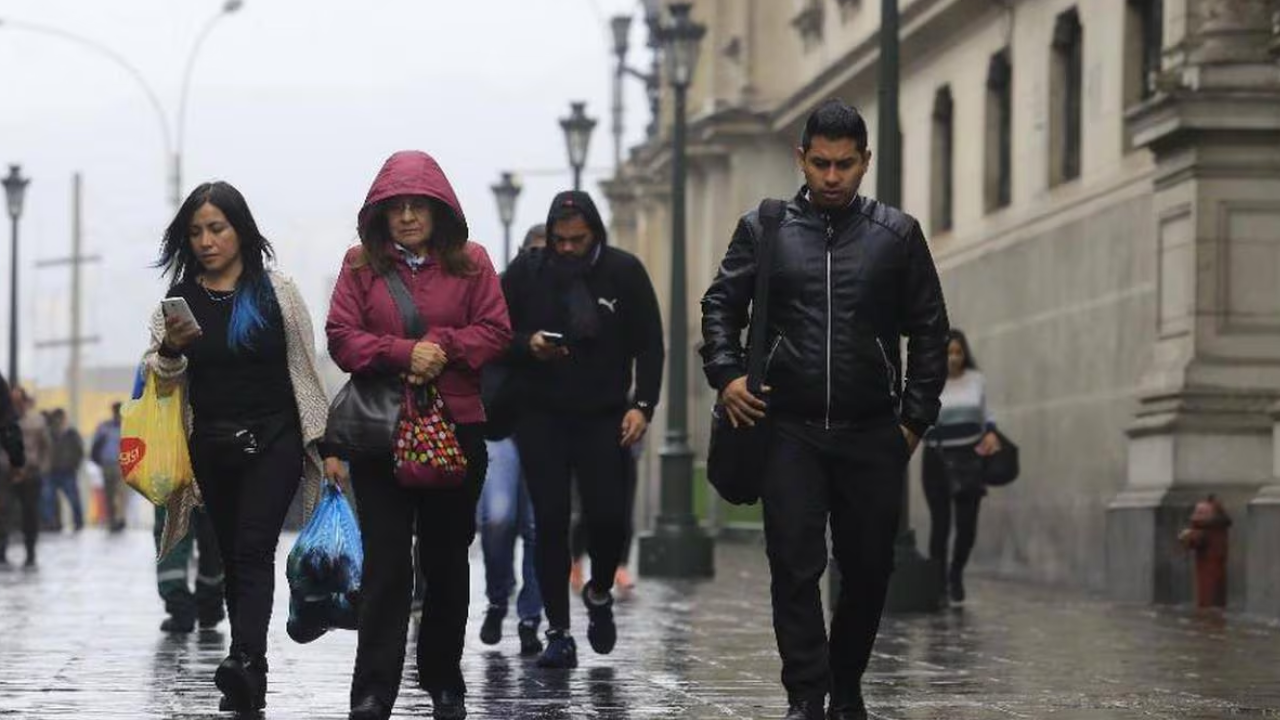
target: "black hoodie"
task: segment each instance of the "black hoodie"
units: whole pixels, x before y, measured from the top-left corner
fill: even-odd
[[[649,418],[658,402],[665,354],[662,323],[656,296],[646,270],[635,256],[607,245],[607,232],[596,207],[587,192],[565,191],[555,197],[548,215],[548,248],[521,253],[511,264],[502,282],[512,322],[513,338],[511,361],[521,387],[522,402],[533,409],[584,414],[620,412],[630,407],[642,409]],[[555,255],[549,243],[556,218],[569,208],[580,212],[595,236],[595,245],[577,265]],[[539,331],[561,332],[568,338],[569,356],[562,360],[543,362],[534,358],[529,347],[530,336]],[[590,308],[595,314],[584,333],[581,313],[571,322],[574,281],[580,276],[585,282]]]

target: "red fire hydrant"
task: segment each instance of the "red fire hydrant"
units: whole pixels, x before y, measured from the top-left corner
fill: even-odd
[[[1225,607],[1227,590],[1228,533],[1232,522],[1222,505],[1214,495],[1210,495],[1194,506],[1189,526],[1179,533],[1179,540],[1184,547],[1195,554],[1195,584],[1196,605],[1201,608],[1216,607]]]

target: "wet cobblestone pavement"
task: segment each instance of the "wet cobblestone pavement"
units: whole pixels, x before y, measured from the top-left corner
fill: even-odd
[[[973,580],[967,607],[934,616],[886,620],[866,686],[872,717],[897,720],[1019,718],[1077,720],[1280,718],[1280,630],[1270,626],[1179,611],[1121,607],[1082,596],[1000,582]],[[533,719],[780,718],[785,709],[769,622],[766,572],[760,547],[723,545],[718,551],[718,581],[698,584],[670,583],[641,578],[635,593],[618,605],[620,644],[613,655],[593,656],[582,637],[581,668],[569,672],[540,670],[518,656],[513,624],[496,650],[475,641],[483,606],[478,562],[473,565],[473,619],[465,661],[470,718]],[[0,718],[215,718],[218,695],[210,680],[228,645],[228,626],[183,637],[165,637],[157,629],[163,614],[154,587],[150,534],[137,530],[114,537],[90,530],[79,536],[43,537],[39,571],[0,570]],[[281,561],[270,653],[272,668],[266,718],[345,718],[355,633],[337,631],[302,647],[284,634],[287,601]],[[412,685],[410,670],[394,717],[430,717],[430,700]],[[585,637],[585,618],[579,613],[574,624]],[[281,559],[293,538],[282,540]]]

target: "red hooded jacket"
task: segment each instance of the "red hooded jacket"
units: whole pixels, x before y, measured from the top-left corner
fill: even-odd
[[[431,259],[415,272],[393,247],[390,253],[428,329],[423,339],[440,345],[450,360],[436,383],[456,422],[465,424],[482,422],[486,419],[480,396],[480,369],[505,351],[511,339],[510,319],[497,275],[484,247],[468,241],[466,251],[477,271],[464,278],[446,274],[440,264]],[[333,293],[326,328],[330,355],[341,369],[350,373],[401,373],[409,370],[412,350],[419,339],[408,339],[398,310],[384,279],[368,263],[362,263],[363,249],[355,246],[347,253]],[[446,204],[465,228],[465,218],[450,183],[435,160],[423,152],[403,151],[390,156],[375,179],[357,219],[362,237],[373,218],[374,206],[382,200],[401,195],[429,196]]]

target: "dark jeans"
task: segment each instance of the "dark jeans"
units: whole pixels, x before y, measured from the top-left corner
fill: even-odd
[[[620,446],[621,412],[586,416],[525,412],[517,428],[516,439],[534,507],[535,523],[538,530],[537,561],[539,581],[549,627],[566,631],[570,626],[569,603],[571,480],[576,479],[587,535],[587,550],[591,561],[592,587],[599,591],[611,590],[616,570],[623,558],[628,527],[627,450]]]
[[[0,558],[4,557],[7,549],[11,518],[15,515],[15,505],[20,505],[20,524],[26,551],[28,557],[34,558],[40,525],[41,479],[38,473],[29,471],[20,482],[14,482],[13,475],[14,471],[10,470],[5,472],[0,472]]]
[[[767,551],[770,565],[774,628],[783,665],[782,682],[791,698],[818,698],[833,688],[857,689],[867,665],[877,632],[892,568],[908,450],[906,441],[896,423],[865,429],[829,430],[780,418],[775,427],[762,494]],[[829,517],[835,557],[843,580],[835,607],[828,641],[818,582],[827,568],[827,529]]]
[[[971,447],[941,449],[925,446],[922,482],[931,517],[929,557],[939,563],[939,567],[947,568],[948,552],[953,514],[955,527],[955,539],[948,577],[956,579],[961,578],[975,542],[979,510],[983,494],[980,489],[981,460]]]
[[[627,475],[627,500],[626,531],[623,542],[623,552],[620,564],[626,566],[634,533],[633,512],[638,482],[638,463],[642,454],[644,441],[643,440],[630,448],[627,457],[626,469]],[[587,552],[588,534],[585,522],[579,510],[573,518],[570,541],[572,557],[575,563]]]
[[[228,456],[226,450],[214,447],[197,432],[192,438],[191,449],[193,468],[225,563],[227,608],[232,630],[231,651],[247,653],[252,656],[265,655],[267,630],[271,616],[275,585],[275,560],[278,541],[285,517],[302,478],[304,450],[301,433],[295,421],[258,456],[247,461]]]
[[[74,528],[78,530],[82,529],[84,524],[82,505],[77,479],[77,474],[75,470],[70,471],[51,471],[45,480],[44,489],[44,511],[46,515],[44,519],[47,527],[61,529],[61,517],[58,499],[58,493],[64,494],[71,508]]]
[[[223,609],[225,576],[223,562],[212,524],[204,508],[196,508],[190,513],[188,534],[163,558],[157,562],[157,590],[164,603],[167,614],[181,621],[191,622],[197,619],[220,620],[224,615]],[[167,510],[160,506],[155,508],[154,538],[155,546],[159,550]],[[190,567],[194,551],[197,559],[197,567],[194,594],[189,581]]]
[[[458,425],[457,434],[468,463],[466,480],[460,488],[437,490],[404,488],[396,482],[391,457],[353,457],[351,467],[364,550],[358,645],[351,695],[353,705],[370,695],[393,707],[397,697],[403,671],[413,583],[412,545],[416,530],[419,562],[425,577],[425,594],[417,641],[418,683],[428,691],[449,689],[465,692],[461,663],[470,598],[470,574],[468,548],[476,533],[476,508],[488,462],[482,425]]]

